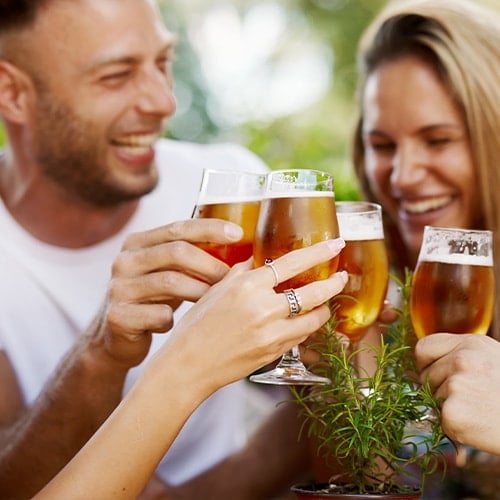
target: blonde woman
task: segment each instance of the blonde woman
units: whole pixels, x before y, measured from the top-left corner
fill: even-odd
[[[500,284],[500,199],[498,195],[500,141],[500,14],[475,2],[463,0],[411,0],[390,3],[376,18],[362,36],[358,52],[360,113],[354,137],[353,154],[355,169],[365,196],[382,204],[393,265],[400,271],[406,266],[414,268],[425,225],[485,228],[494,231],[497,288]],[[500,293],[497,293],[496,322],[492,335],[500,340]]]
[[[383,205],[387,239],[394,269],[400,272],[406,267],[413,268],[416,262],[425,225],[491,229],[494,234],[495,265],[497,290],[495,317],[490,335],[500,341],[500,199],[498,195],[500,142],[500,14],[475,2],[462,0],[408,0],[389,3],[365,31],[359,44],[359,117],[354,137],[353,160],[364,196]],[[469,336],[459,341],[446,335],[433,336],[417,347],[417,357],[424,377],[429,376],[437,396],[446,398],[443,407],[444,430],[464,442],[494,451],[493,445],[484,446],[489,432],[488,422],[496,422],[495,405],[488,402],[488,393],[493,399],[500,380],[496,379],[494,370],[487,370],[493,378],[480,380],[477,368],[490,366],[495,340]],[[436,492],[428,491],[429,498],[458,498],[468,494],[482,498],[495,498],[500,488],[494,481],[500,466],[483,454],[480,459],[483,465],[470,457],[461,471],[450,467],[446,476],[456,482],[454,492],[447,486]],[[473,353],[474,363],[463,363],[465,353]],[[474,466],[479,475],[474,479],[471,471]],[[485,408],[492,410],[490,415],[484,415]],[[473,490],[469,492],[467,484],[474,484]],[[479,393],[484,404],[477,404]]]

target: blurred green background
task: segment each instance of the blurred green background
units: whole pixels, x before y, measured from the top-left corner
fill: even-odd
[[[169,134],[175,138],[206,142],[227,140],[242,143],[264,159],[271,168],[309,167],[333,172],[337,199],[354,199],[359,196],[350,161],[350,139],[353,128],[356,102],[356,46],[362,31],[387,0],[189,0],[159,0],[167,25],[179,35],[178,58],[174,66],[178,107],[176,115],[169,123]],[[474,0],[498,8],[498,0]]]
[[[349,157],[351,131],[354,125],[355,87],[356,76],[355,55],[357,41],[363,29],[386,1],[381,0],[222,0],[209,2],[201,0],[169,0],[161,3],[167,25],[179,35],[179,44],[174,68],[178,109],[175,117],[169,121],[169,133],[172,137],[202,142],[233,141],[247,146],[273,168],[309,167],[331,172],[335,175],[337,199],[353,199],[359,196],[352,174]]]
[[[257,154],[272,168],[310,167],[332,172],[336,177],[336,199],[351,199],[359,196],[350,165],[350,135],[354,125],[356,68],[355,57],[357,41],[364,28],[387,0],[158,0],[168,27],[179,35],[179,44],[174,64],[175,90],[178,106],[176,114],[168,123],[167,136],[198,142],[232,141],[245,145]],[[475,0],[498,8],[498,0]],[[6,140],[0,126],[0,145]]]

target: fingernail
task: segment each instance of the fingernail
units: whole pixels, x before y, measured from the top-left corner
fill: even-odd
[[[345,285],[347,283],[348,279],[348,275],[347,271],[343,270],[339,273],[341,278]]]
[[[242,238],[243,234],[243,229],[238,225],[230,223],[228,223],[224,225],[224,233],[229,239],[234,240],[239,240]]]
[[[341,238],[335,238],[337,239],[328,240],[328,246],[333,250],[340,250],[344,248],[345,246],[345,241]]]

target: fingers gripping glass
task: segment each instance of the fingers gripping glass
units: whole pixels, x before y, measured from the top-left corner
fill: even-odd
[[[492,321],[495,289],[493,263],[492,232],[485,230],[470,230],[451,228],[441,228],[426,226],[416,268],[413,277],[410,304],[411,317],[416,335],[420,338],[437,332],[486,334]]]
[[[252,256],[253,248],[254,233],[266,178],[266,174],[228,170],[204,169],[202,181],[196,207],[193,213],[193,218],[216,218],[233,222],[241,226],[243,230],[243,237],[240,241],[229,244],[222,244],[211,242],[198,243],[197,245],[215,257],[223,261],[230,266],[247,259]]]
[[[285,170],[268,173],[254,240],[254,258],[256,266],[273,263],[271,261],[290,251],[308,246],[321,241],[338,237],[338,225],[336,216],[333,183],[333,177],[327,173],[311,170]],[[300,359],[298,346],[294,346],[290,351],[285,353],[274,370],[249,377],[252,382],[283,385],[310,385],[328,383],[328,379],[318,376],[307,370]],[[300,296],[294,289],[316,280],[325,279],[337,270],[338,257],[328,262],[313,268],[277,285],[274,290],[284,293],[290,307],[290,320],[302,311]]]
[[[438,332],[458,334],[470,333],[477,334],[487,334],[492,320],[494,308],[495,284],[493,264],[493,244],[491,231],[425,226],[422,242],[415,271],[413,275],[410,299],[410,314],[416,337],[421,338]],[[428,410],[421,421],[430,420],[437,418],[432,410]],[[458,445],[460,456],[465,457],[462,447]]]

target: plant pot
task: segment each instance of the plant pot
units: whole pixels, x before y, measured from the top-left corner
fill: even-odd
[[[345,473],[345,467],[336,459],[334,453],[326,454],[320,451],[317,437],[313,435],[309,437],[309,454],[311,462],[312,473],[312,477],[310,480],[314,483],[319,483],[326,484],[330,482],[343,483],[349,483],[353,480]],[[391,472],[386,465],[380,460],[378,463],[378,472],[386,472],[388,476]]]
[[[339,487],[331,486],[327,483],[312,483],[292,486],[291,490],[296,496],[298,500],[322,500],[326,498],[340,500],[419,500],[421,497],[421,493],[418,489],[412,493],[389,493],[385,494],[369,493],[360,494],[352,493],[341,493],[337,491]]]

